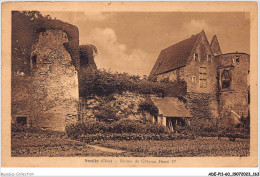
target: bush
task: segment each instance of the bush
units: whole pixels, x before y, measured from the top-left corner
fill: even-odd
[[[151,94],[159,96],[183,96],[186,94],[187,86],[184,81],[175,81],[173,82],[168,80],[164,80],[160,82],[154,80],[150,80],[145,78],[141,79],[140,76],[130,75],[126,73],[111,73],[110,71],[102,70],[90,69],[86,69],[82,68],[81,71],[79,81],[80,79],[80,94],[82,97],[86,97],[94,95],[101,96],[107,96],[116,93],[122,93],[127,91],[136,93],[141,94]]]
[[[144,134],[149,133],[153,133],[157,134],[162,133],[168,133],[168,131],[165,127],[158,125],[150,123],[142,123],[139,121],[127,120],[123,120],[122,118],[122,120],[115,122],[111,125],[112,131],[112,133],[139,133]]]
[[[110,140],[116,141],[121,140],[119,141],[126,140],[150,140],[148,141],[155,140],[169,140],[188,139],[195,139],[195,136],[180,135],[172,134],[149,134],[131,133],[108,133],[110,134],[107,133],[103,134],[91,134],[80,138],[80,140],[88,143],[93,142],[94,142],[97,140],[101,141]]]
[[[52,130],[47,130],[34,127],[30,127],[24,126],[17,124],[12,124],[11,128],[12,136],[22,136],[26,137],[27,136],[31,136],[32,134],[37,135],[41,134],[47,137],[65,137],[66,135],[66,133]]]
[[[101,121],[107,122],[111,122],[119,120],[119,118],[116,114],[116,110],[111,106],[110,105],[107,105],[100,107],[98,112],[96,114],[95,112],[95,117],[99,119]]]
[[[168,133],[168,130],[164,127],[157,125],[149,123],[141,123],[140,121],[126,120],[122,120],[124,119],[117,121],[110,124],[109,123],[101,122],[94,122],[80,123],[66,127],[66,132],[68,136],[74,138],[78,138],[82,136],[91,134],[116,133],[132,133],[147,134],[151,133],[156,134],[164,134]]]
[[[109,124],[102,122],[86,122],[88,123],[83,123],[73,124],[66,127],[66,132],[69,137],[76,138],[81,137],[83,135],[90,134],[94,134],[99,133],[108,132],[110,128],[109,129]]]

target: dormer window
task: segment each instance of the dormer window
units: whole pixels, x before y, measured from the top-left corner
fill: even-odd
[[[198,61],[198,54],[196,53],[194,53],[194,60],[197,61]]]
[[[210,62],[211,62],[211,58],[212,56],[211,55],[207,55],[207,61]]]

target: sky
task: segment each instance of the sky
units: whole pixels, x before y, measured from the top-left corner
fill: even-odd
[[[204,29],[210,44],[212,37],[216,34],[223,53],[240,52],[250,53],[250,21],[248,13],[236,12],[229,12],[225,13],[221,12],[194,12],[190,13],[186,12],[40,12],[44,15],[49,15],[54,18],[70,23],[77,26],[79,30],[79,34],[80,44],[91,44],[97,46],[98,54],[95,59],[98,69],[109,69],[113,72],[126,72],[130,74],[141,75],[149,75],[152,68],[161,50],[173,44],[188,38],[193,34],[197,34]]]

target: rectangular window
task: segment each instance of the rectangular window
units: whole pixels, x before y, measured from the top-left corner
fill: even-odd
[[[207,68],[205,67],[200,67],[199,70],[199,76],[200,88],[206,88],[207,86],[207,81],[206,77],[207,73]]]
[[[16,123],[20,125],[25,126],[27,125],[27,117],[16,117]]]
[[[198,54],[196,53],[194,53],[194,60],[197,61],[198,61]]]
[[[206,88],[207,86],[207,80],[205,79],[200,79],[200,88]]]
[[[206,71],[207,73],[206,68],[207,67],[200,67],[199,70],[200,75],[201,74],[205,74],[206,76]]]
[[[210,62],[211,62],[211,55],[207,55],[207,61]]]
[[[196,83],[196,76],[192,76],[192,83]]]

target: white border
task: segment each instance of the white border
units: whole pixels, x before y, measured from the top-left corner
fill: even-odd
[[[120,176],[208,176],[209,172],[214,172],[219,173],[220,177],[222,172],[224,173],[229,173],[230,175],[234,172],[250,172],[251,174],[254,172],[259,172],[259,164],[257,167],[239,168],[181,168],[177,167],[171,168],[136,168],[132,167],[128,168],[92,168],[88,167],[70,168],[13,168],[5,167],[0,169],[1,176],[115,176],[113,177]],[[91,1],[108,1],[106,0],[88,0]],[[258,30],[260,26],[258,19]],[[3,0],[0,0],[2,7]],[[260,54],[259,49],[258,51],[258,57]],[[260,97],[258,93],[258,102]],[[199,0],[202,1],[210,1],[208,0]],[[236,1],[244,1],[242,0],[233,0]],[[258,34],[258,42],[260,38]],[[259,69],[260,63],[259,61],[258,67]],[[260,74],[258,74],[258,82],[259,78]],[[258,128],[260,124],[258,120]],[[258,10],[260,6],[258,3]],[[30,1],[36,1],[34,0],[27,0]],[[1,120],[0,122],[0,128],[1,126]],[[1,137],[1,131],[0,133],[0,139]],[[258,137],[258,143],[259,141],[259,135]],[[258,165],[259,163],[259,157],[258,159]],[[137,0],[131,0],[134,1],[139,1]],[[155,0],[149,0],[152,1],[157,1]],[[195,0],[189,0],[192,1],[197,1]],[[224,1],[229,1],[227,0],[221,0]],[[247,0],[250,1],[255,1],[253,0]],[[16,0],[9,0],[14,1]],[[170,0],[175,1],[177,0]],[[258,18],[259,20],[259,13]],[[1,87],[1,80],[0,85]],[[258,153],[259,155],[259,148]],[[43,0],[41,1],[47,1]],[[116,0],[114,1],[120,1]],[[163,0],[161,1],[167,1]],[[1,33],[0,36],[1,39]]]

